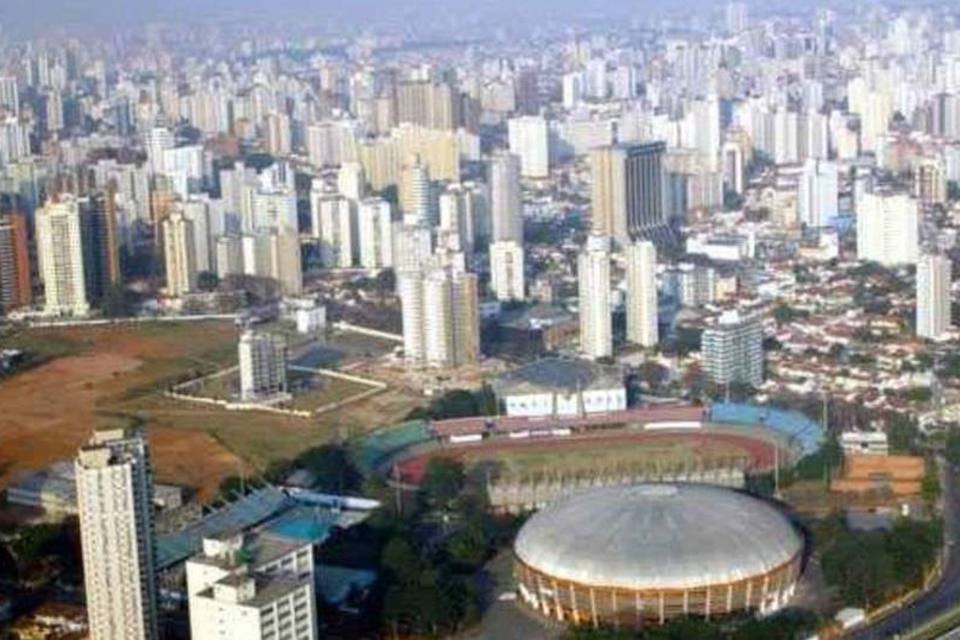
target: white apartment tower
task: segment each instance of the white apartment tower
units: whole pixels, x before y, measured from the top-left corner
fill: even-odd
[[[805,163],[800,179],[797,204],[799,221],[809,227],[823,227],[838,214],[838,169],[836,163],[814,159],[808,159]]]
[[[88,314],[90,309],[87,297],[83,255],[80,204],[74,196],[64,195],[58,200],[49,201],[43,208],[37,211],[36,220],[38,255],[45,294],[45,312],[52,315],[67,315],[82,316]]]
[[[646,347],[655,347],[659,341],[658,328],[658,305],[656,279],[656,248],[650,241],[640,241],[629,244],[625,249],[627,288],[627,341]]]
[[[479,355],[479,322],[477,276],[457,268],[447,266],[420,270],[411,269],[398,272],[399,295],[401,299],[405,358],[409,367],[427,367],[452,368],[475,362]]]
[[[242,334],[238,346],[238,355],[241,383],[240,396],[243,401],[254,401],[273,398],[287,393],[287,361],[286,342],[282,336],[248,330]]]
[[[610,287],[610,239],[606,236],[591,235],[578,259],[580,348],[584,356],[593,359],[613,356],[612,326],[612,313]]]
[[[140,433],[131,430],[116,429],[96,432],[88,443],[79,450],[75,463],[75,474],[83,558],[86,602],[91,640],[152,640],[158,637],[156,596],[152,490],[153,486],[147,442]]]
[[[312,230],[315,238],[319,239],[321,265],[325,268],[349,268],[353,266],[354,260],[356,230],[357,224],[355,219],[353,202],[340,195],[327,194],[312,198]]]
[[[521,301],[525,299],[524,260],[524,249],[519,243],[511,241],[498,241],[490,244],[490,256],[491,290],[497,299],[503,301],[516,300]]]
[[[949,259],[940,255],[922,255],[918,261],[916,275],[916,333],[918,337],[930,339],[940,339],[951,327],[951,302],[950,298],[951,264]]]
[[[175,211],[163,221],[164,252],[166,273],[166,287],[167,295],[174,297],[179,297],[196,289],[197,283],[197,274],[195,248],[194,223],[185,217],[182,211]]]
[[[874,261],[887,266],[916,263],[918,256],[918,202],[907,194],[865,193],[861,201],[857,205],[857,256],[859,260]]]
[[[389,268],[393,266],[393,230],[391,205],[388,201],[377,198],[369,198],[362,201],[358,208],[358,234],[360,261],[360,265],[368,269]]]
[[[521,163],[521,173],[523,177],[539,179],[549,177],[549,138],[547,121],[541,116],[523,116],[508,120],[508,128],[509,148],[511,153],[519,156]]]
[[[401,168],[399,187],[399,199],[404,221],[409,224],[433,224],[431,182],[428,168],[421,160],[420,155],[415,155],[410,161]]]
[[[520,159],[514,154],[499,152],[493,155],[489,163],[490,205],[492,224],[492,241],[506,240],[523,243],[523,228],[522,205],[520,186]]]

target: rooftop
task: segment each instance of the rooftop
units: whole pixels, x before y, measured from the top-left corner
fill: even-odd
[[[802,550],[802,540],[787,518],[771,506],[749,496],[717,487],[689,484],[642,484],[589,490],[558,501],[534,515],[521,530],[515,545],[516,556],[525,564],[548,575],[581,584],[632,589],[684,589],[740,580],[769,572],[795,558]]]
[[[494,391],[499,395],[527,393],[552,392],[572,393],[578,391],[593,389],[606,389],[624,386],[622,370],[617,367],[600,365],[586,360],[575,359],[547,358],[532,363],[506,373],[493,382]]]

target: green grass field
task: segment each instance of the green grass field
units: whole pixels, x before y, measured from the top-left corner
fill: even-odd
[[[699,452],[692,443],[681,441],[660,442],[654,441],[649,442],[624,440],[622,444],[613,444],[609,441],[592,445],[581,441],[572,446],[563,441],[546,444],[532,443],[528,445],[484,451],[467,452],[463,458],[469,467],[495,466],[502,475],[518,477],[553,473],[571,476],[583,474],[592,475],[599,470],[618,471],[666,471],[699,464],[710,466],[724,461],[739,460],[744,453],[733,446],[711,445],[710,450]]]

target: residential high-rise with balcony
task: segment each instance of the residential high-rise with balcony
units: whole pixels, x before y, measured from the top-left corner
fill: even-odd
[[[75,463],[75,471],[85,584],[85,593],[91,640],[153,640],[158,638],[153,517],[152,476],[148,446],[142,434],[133,430],[116,429],[96,432],[87,444],[79,450]]]

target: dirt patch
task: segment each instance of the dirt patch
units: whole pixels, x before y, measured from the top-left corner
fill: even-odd
[[[95,406],[100,395],[99,385],[137,369],[141,364],[138,359],[115,353],[59,358],[15,377],[0,385],[0,488],[5,487],[15,474],[28,470],[34,470],[60,460],[74,456],[79,445],[88,438],[96,423]]]
[[[0,383],[0,490],[19,475],[74,456],[77,449],[97,426],[116,419],[111,417],[118,409],[117,400],[139,387],[152,385],[186,367],[200,366],[212,357],[210,348],[231,347],[234,330],[228,325],[205,324],[191,327],[158,326],[104,327],[32,332],[25,337],[38,352],[49,338],[49,344],[64,342],[81,354],[59,357]],[[241,461],[209,434],[154,426],[148,419],[147,425],[156,476],[160,481],[192,487],[202,499],[212,498],[223,477],[238,473]]]

